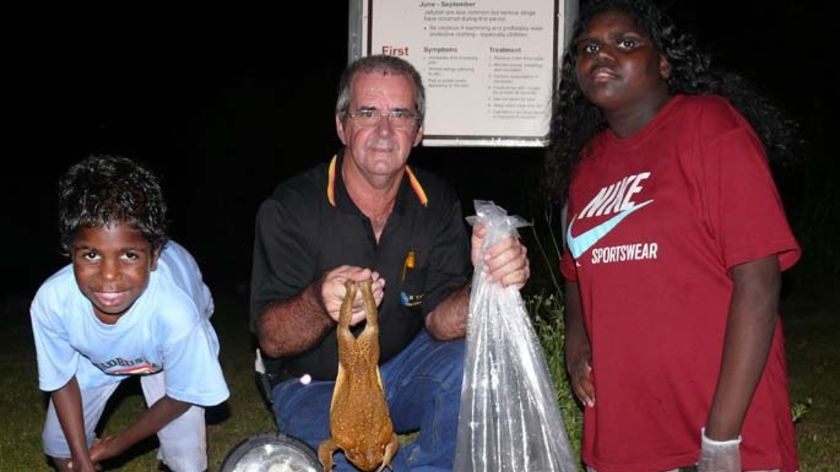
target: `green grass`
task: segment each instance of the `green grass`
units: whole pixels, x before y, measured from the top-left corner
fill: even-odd
[[[785,331],[791,399],[795,406],[802,405],[806,410],[796,425],[798,450],[800,459],[800,469],[804,472],[835,472],[840,470],[840,316],[840,296],[835,292],[824,291],[820,298],[795,295],[782,304],[782,314]]]
[[[34,347],[28,315],[28,304],[21,300],[0,305],[0,315],[5,321],[5,327],[0,332],[0,389],[0,409],[4,416],[2,423],[4,426],[0,435],[0,471],[13,471],[46,470],[46,464],[41,448],[40,434],[45,412],[43,397],[38,389]]]
[[[16,300],[0,305],[0,312],[7,324],[0,334],[0,353],[0,411],[5,412],[4,427],[0,435],[0,471],[52,471],[42,453],[40,435],[45,412],[45,397],[38,389],[34,347],[28,315],[28,300]],[[217,310],[212,321],[220,338],[222,367],[231,392],[231,398],[221,407],[208,412],[208,421],[216,421],[208,426],[208,442],[210,471],[218,470],[228,452],[241,441],[256,433],[275,430],[273,420],[254,383],[254,358],[248,326],[247,306],[242,300],[236,301],[223,297],[217,297]],[[146,408],[138,382],[125,381],[113,397],[114,409],[105,412],[108,417],[102,434],[107,435],[124,429]],[[151,438],[131,450],[118,460],[105,464],[105,470],[138,471],[157,471],[157,438]]]
[[[789,363],[792,400],[806,411],[796,426],[801,469],[805,472],[835,471],[840,470],[840,384],[840,316],[840,297],[821,298],[787,296],[783,308]],[[0,435],[0,471],[50,471],[41,450],[40,435],[45,408],[44,397],[38,389],[34,350],[28,316],[28,300],[17,300],[0,304],[0,313],[7,324],[0,334],[0,411],[5,412],[4,427]],[[209,414],[217,420],[208,426],[210,470],[217,471],[227,453],[237,444],[255,433],[274,430],[273,421],[256,388],[253,376],[253,352],[247,326],[247,315],[245,302],[217,295],[217,312],[213,319],[222,346],[221,361],[232,395],[225,407]],[[570,440],[578,454],[580,433],[580,411],[568,391],[562,359],[563,344],[562,314],[557,296],[550,294],[527,296],[527,303],[535,321],[535,327],[543,344]],[[104,435],[125,428],[145,407],[138,387],[129,383],[119,391],[118,403],[108,419]],[[156,442],[154,438],[137,447],[119,461],[107,464],[106,470],[137,471],[156,471]]]
[[[568,384],[564,361],[564,350],[565,332],[562,320],[561,299],[555,294],[546,295],[537,294],[526,297],[526,305],[532,316],[533,324],[539,338],[544,351],[549,372],[552,378],[556,396],[563,418],[567,436],[573,450],[573,457],[580,458],[582,412]]]

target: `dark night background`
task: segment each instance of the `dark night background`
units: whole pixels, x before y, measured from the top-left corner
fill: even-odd
[[[347,1],[326,2],[280,3],[273,10],[197,11],[180,16],[168,11],[100,13],[83,20],[64,19],[58,11],[23,28],[5,57],[6,101],[7,142],[2,179],[3,284],[0,296],[31,297],[42,280],[68,261],[59,254],[55,207],[57,178],[68,166],[90,153],[119,153],[144,161],[161,174],[170,207],[171,234],[195,255],[213,292],[246,292],[250,267],[254,215],[258,205],[281,180],[334,154],[339,143],[334,131],[333,114],[337,80],[347,56]],[[703,47],[722,65],[749,77],[801,122],[805,161],[778,173],[778,181],[792,222],[818,234],[836,213],[838,193],[833,187],[836,174],[836,144],[829,149],[827,136],[836,126],[837,81],[833,17],[815,3],[792,0],[662,1],[681,26],[695,33]],[[469,214],[472,198],[489,199],[528,218],[543,153],[542,149],[419,148],[412,155],[412,164],[436,171],[455,184]],[[810,207],[832,208],[805,220]]]

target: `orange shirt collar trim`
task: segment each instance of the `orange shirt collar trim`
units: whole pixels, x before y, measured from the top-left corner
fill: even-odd
[[[335,155],[330,162],[328,169],[328,183],[326,191],[327,198],[331,206],[336,207],[335,192],[335,177],[337,162],[337,155]],[[422,186],[409,166],[406,166],[406,172],[411,186],[420,203],[426,208],[428,205],[428,198]]]

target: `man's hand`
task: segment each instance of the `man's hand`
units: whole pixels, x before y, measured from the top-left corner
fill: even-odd
[[[338,321],[340,309],[346,294],[346,288],[345,284],[348,280],[357,282],[369,279],[373,281],[372,287],[375,302],[378,307],[384,297],[384,290],[385,280],[381,278],[377,272],[364,268],[344,265],[327,272],[323,279],[321,290],[322,302],[328,314],[334,321]],[[363,305],[361,295],[357,292],[353,305],[350,326],[356,325],[366,317]]]
[[[504,287],[512,285],[518,289],[522,288],[530,276],[529,261],[527,257],[527,248],[515,237],[507,237],[489,247],[484,256],[484,270],[487,274],[489,282],[498,282]],[[472,246],[471,255],[473,266],[477,268],[483,243],[488,231],[484,225],[476,224],[473,228],[471,242]]]
[[[707,437],[704,428],[701,431],[701,453],[698,468],[698,472],[741,472],[741,466],[740,447],[741,439],[740,435],[734,439],[723,441],[713,440]]]

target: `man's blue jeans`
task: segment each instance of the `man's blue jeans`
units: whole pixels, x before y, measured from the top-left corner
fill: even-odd
[[[419,430],[419,434],[413,442],[400,447],[393,461],[393,471],[450,471],[454,459],[465,351],[465,339],[443,342],[435,340],[423,329],[402,352],[381,366],[380,371],[394,429],[399,433]],[[280,432],[302,440],[317,450],[322,441],[330,436],[329,413],[334,381],[313,381],[306,386],[297,379],[290,379],[275,386],[273,390],[273,406]],[[339,449],[334,456],[336,471],[356,470],[346,461]]]

